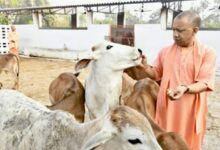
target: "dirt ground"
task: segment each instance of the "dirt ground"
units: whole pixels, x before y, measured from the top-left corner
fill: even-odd
[[[65,72],[74,72],[74,68],[75,62],[74,60],[68,60],[50,59],[34,57],[29,58],[25,57],[21,57],[20,68],[20,85],[19,90],[27,96],[39,101],[45,104],[50,104],[49,99],[49,85],[60,73]],[[220,76],[216,76],[216,85],[215,90],[209,97],[209,101],[208,105],[209,109],[207,124],[207,131],[203,148],[203,150],[215,150],[219,149],[220,145],[220,117]],[[0,76],[0,81],[4,84],[3,88],[8,88],[12,87],[13,83],[12,81],[12,77],[3,73]],[[84,83],[84,79],[86,76],[86,71],[83,71],[79,77],[80,81]]]
[[[43,103],[44,104],[49,104],[49,86],[53,79],[54,80],[60,73],[67,72],[74,72],[74,68],[75,62],[74,60],[66,60],[54,59],[50,59],[35,57],[27,58],[29,57],[21,57],[20,65],[19,90],[27,96],[39,101]],[[0,76],[0,80],[3,84],[3,88],[11,88],[13,85],[13,76],[9,74],[2,73]],[[83,82],[84,82],[84,78],[85,76],[83,72],[82,73],[79,77],[79,79]]]

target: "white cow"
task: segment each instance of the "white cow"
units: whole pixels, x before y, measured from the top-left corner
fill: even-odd
[[[122,86],[122,78],[123,70],[130,67],[139,65],[141,62],[141,51],[133,47],[123,45],[105,41],[93,47],[92,48],[92,59],[83,59],[76,63],[75,70],[78,71],[85,67],[90,63],[91,67],[90,73],[89,73],[85,83],[86,100],[86,104],[88,108],[89,114],[91,119],[96,118],[105,114],[108,110],[113,108],[119,105],[119,99],[121,94]]]
[[[149,123],[145,117],[136,111],[128,107],[124,106],[118,107],[101,117],[86,123],[82,124],[77,123],[72,116],[68,113],[60,111],[51,111],[41,104],[25,96],[17,91],[11,90],[0,90],[0,135],[1,135],[0,142],[0,149],[3,150],[89,150],[93,149],[106,150],[162,150],[158,144]]]

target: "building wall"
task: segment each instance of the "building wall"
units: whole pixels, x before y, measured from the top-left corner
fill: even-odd
[[[10,26],[8,25],[0,25],[0,54],[3,54],[8,53],[9,49],[9,45],[8,44],[9,42],[8,37],[8,33],[10,30]]]
[[[151,65],[153,63],[157,55],[157,54],[162,47],[170,45],[173,41],[172,34],[172,30],[162,30],[160,25],[135,25],[135,46],[139,47],[140,48],[145,52],[148,59],[148,61]],[[218,39],[220,39],[220,31],[215,30],[211,31],[207,30],[202,30],[198,32],[197,39],[198,39],[202,42],[208,45],[216,50],[217,60],[217,73],[220,74],[220,42],[218,42]]]
[[[26,53],[26,54],[33,53],[40,56],[42,52],[44,56],[48,57],[69,58],[74,56],[69,54],[71,53],[85,51],[90,49],[92,45],[105,39],[105,37],[110,35],[110,25],[89,25],[88,29],[82,30],[66,30],[42,29],[38,29],[37,27],[30,25],[18,25],[17,29],[20,35],[20,49]],[[137,24],[134,28],[134,33],[135,39],[134,43],[136,47],[141,48],[145,53],[147,57],[150,64],[152,64],[157,55],[158,52],[161,48],[170,44],[173,42],[172,35],[172,30],[162,30],[160,24]],[[218,67],[220,71],[220,42],[217,42],[220,37],[220,31],[203,31],[198,32],[198,39],[203,42],[211,46],[216,49],[217,55]]]
[[[51,57],[55,57],[60,58],[61,55],[63,59],[64,58],[69,58],[69,55],[80,51],[86,51],[90,49],[92,45],[103,40],[105,36],[109,35],[110,30],[110,26],[108,25],[91,25],[86,29],[71,30],[69,29],[64,30],[60,29],[39,29],[35,26],[31,25],[17,25],[17,30],[19,34],[20,44],[20,49],[21,53],[25,53],[26,55],[33,54],[39,56]],[[62,52],[63,54],[60,53]]]

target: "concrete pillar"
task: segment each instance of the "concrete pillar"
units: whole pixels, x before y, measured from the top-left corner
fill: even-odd
[[[39,22],[39,28],[42,28],[43,25],[42,24],[43,17],[41,13],[38,14]]]
[[[93,24],[93,12],[89,11],[86,12],[87,16],[87,26],[88,26],[92,24]]]
[[[32,13],[33,23],[36,27],[41,28],[42,26],[42,14],[37,12],[33,12],[35,13]]]
[[[161,14],[160,19],[161,29],[166,30],[167,29],[167,25],[168,13],[168,9],[165,7],[164,6],[161,10]]]
[[[37,27],[38,29],[39,27],[39,21],[38,12],[34,12],[33,14],[32,12],[33,25]]]
[[[117,26],[123,27],[125,24],[125,13],[123,12],[118,12],[117,17]]]
[[[77,18],[77,13],[73,14],[71,14],[71,27],[72,29],[76,29],[77,28],[77,24],[78,20],[77,21],[78,16]]]

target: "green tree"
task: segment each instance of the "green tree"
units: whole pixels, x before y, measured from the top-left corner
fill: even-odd
[[[147,23],[152,24],[159,24],[160,22],[160,10],[156,10],[158,11],[154,11],[149,17],[149,21],[148,19]]]
[[[82,13],[77,14],[79,15],[79,27],[86,27],[87,22],[86,21],[86,14]]]
[[[4,9],[5,8],[14,8],[23,7],[40,6],[44,6],[48,4],[47,0],[0,0],[0,7]],[[4,16],[9,19],[8,23],[14,23],[19,24],[26,23],[24,24],[31,23],[32,21],[32,15],[31,14],[27,15],[10,15]],[[1,20],[4,18],[1,19],[0,17],[0,21]],[[3,16],[0,16],[1,17]]]
[[[220,28],[220,14],[218,10],[216,12],[215,10],[217,9],[218,3],[220,6],[220,0],[215,0],[214,3],[212,3],[208,0],[201,0],[198,6],[196,7],[191,7],[191,10],[195,10],[198,14],[199,13],[202,19],[202,23],[201,26],[202,28],[206,28],[211,29]],[[213,6],[215,8],[210,8],[209,6]]]
[[[71,26],[71,16],[69,15],[55,15],[49,14],[44,16],[43,17],[43,27],[56,28],[70,28]]]
[[[148,21],[144,20],[143,15],[143,14],[141,11],[140,13],[135,15],[136,14],[133,14],[129,11],[127,11],[126,14],[126,25],[142,24],[144,24]]]
[[[10,23],[9,19],[6,15],[2,14],[0,14],[0,24],[2,25],[6,25]]]
[[[93,23],[96,24],[105,24],[116,25],[117,24],[116,19],[116,15],[114,14],[105,14],[105,15],[104,19],[94,18]]]

